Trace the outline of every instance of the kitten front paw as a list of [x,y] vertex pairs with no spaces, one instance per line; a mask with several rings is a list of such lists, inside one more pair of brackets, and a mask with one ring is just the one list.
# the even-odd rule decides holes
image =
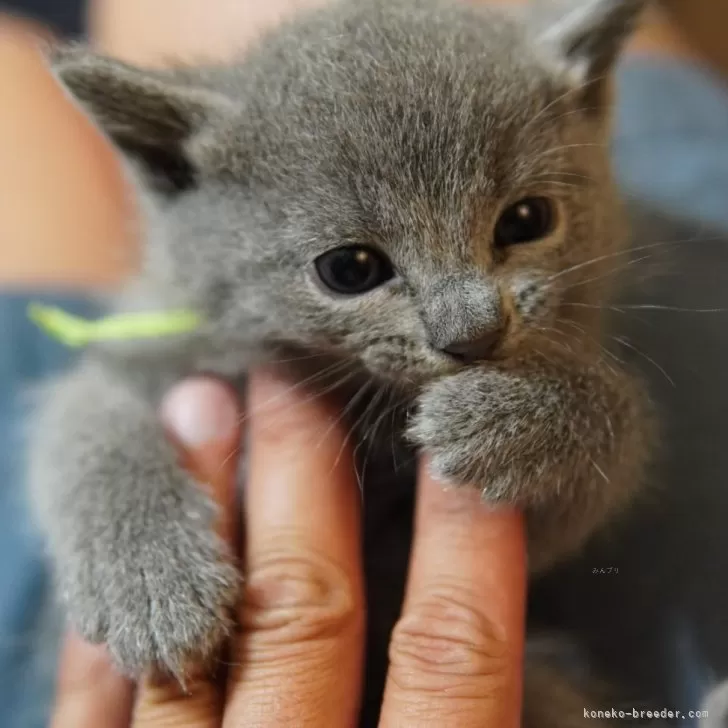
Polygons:
[[113,659],[124,672],[135,677],[151,667],[173,676],[183,683],[190,670],[207,668],[217,649],[230,631],[231,609],[239,594],[239,575],[210,526],[210,508],[199,493],[180,498],[173,512],[167,511],[163,520],[150,516],[144,525],[118,523],[105,533],[89,533],[84,548],[59,556],[58,575],[61,589],[71,622],[82,636],[93,643],[105,643]]
[[432,383],[421,395],[408,429],[408,437],[428,454],[432,474],[438,479],[451,484],[477,487],[488,502],[522,504],[530,499],[534,487],[543,487],[544,475],[557,454],[551,452],[543,436],[544,422],[548,420],[551,403],[540,398],[539,384],[494,367],[479,367],[465,370]]

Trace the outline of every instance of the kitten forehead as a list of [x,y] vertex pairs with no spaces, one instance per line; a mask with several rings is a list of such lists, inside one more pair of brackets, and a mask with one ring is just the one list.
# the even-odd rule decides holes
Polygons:
[[337,141],[353,152],[366,134],[370,145],[384,135],[399,143],[408,141],[407,132],[419,132],[431,150],[457,138],[457,133],[479,129],[481,136],[491,135],[509,126],[519,127],[557,83],[529,46],[523,24],[494,8],[471,8],[460,3],[428,2],[363,3],[361,7],[347,4],[336,12],[325,10],[272,35],[244,60],[241,68],[221,72],[220,82],[237,85],[229,92],[243,98],[245,107],[239,118],[240,133],[257,139],[278,132],[277,146],[270,155],[302,148],[308,154],[311,147]]
[[411,2],[347,4],[335,12],[328,9],[283,29],[261,44],[237,69],[226,70],[218,81],[237,87],[229,90],[244,101],[239,116],[216,130],[206,158],[207,167],[248,183],[290,192],[298,199],[315,198],[319,213],[335,200],[340,214],[344,196],[367,224],[376,220],[384,237],[399,237],[414,218],[438,240],[446,230],[449,237],[467,239],[472,221],[464,214],[476,197],[496,197],[518,170],[517,160],[529,146],[538,150],[538,130],[531,130],[525,143],[523,137],[528,123],[545,104],[563,94],[565,88],[531,49],[523,24],[501,10],[432,1]]
[[[196,175],[212,177],[217,173],[246,184],[323,193],[326,182],[367,198],[366,176],[383,179],[395,187],[399,180],[410,190],[424,186],[438,205],[462,195],[464,178],[475,187],[499,183],[498,162],[530,152],[523,144],[542,131],[528,126],[528,120],[567,95],[563,92],[574,83],[569,103],[585,107],[587,92],[598,113],[606,108],[602,79],[644,3],[637,0],[583,0],[583,11],[554,15],[559,2],[544,2],[535,10],[511,14],[502,8],[475,6],[455,0],[347,0],[298,17],[266,37],[238,63],[227,66],[179,68],[169,73],[146,72],[86,53],[61,58],[57,66],[62,79],[83,102],[122,149],[139,157],[151,170],[170,176],[174,187],[188,187]],[[359,180],[350,178],[352,166],[360,170]],[[186,160],[183,149],[192,149],[192,159]],[[545,32],[540,16],[549,17]]]

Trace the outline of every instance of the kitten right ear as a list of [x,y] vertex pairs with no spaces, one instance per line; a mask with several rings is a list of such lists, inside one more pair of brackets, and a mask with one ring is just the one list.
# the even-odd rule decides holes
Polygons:
[[211,90],[186,86],[170,74],[160,71],[145,70],[95,54],[82,46],[68,46],[51,51],[51,67],[63,85],[119,149],[140,164],[154,187],[165,194],[183,191],[194,185],[196,177],[195,165],[187,153],[188,142],[205,128],[211,119],[225,114],[233,105],[228,98]]
[[558,63],[571,75],[575,83],[584,87],[588,96],[597,97],[627,40],[636,27],[649,1],[645,0],[531,0],[529,7],[530,24],[535,34],[535,40]]

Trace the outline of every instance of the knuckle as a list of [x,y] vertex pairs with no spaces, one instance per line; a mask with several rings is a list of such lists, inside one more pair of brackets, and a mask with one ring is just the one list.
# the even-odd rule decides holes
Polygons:
[[271,553],[261,561],[247,579],[242,608],[242,628],[263,636],[268,644],[292,644],[325,640],[336,640],[359,628],[363,619],[362,599],[354,579],[330,560],[318,554],[296,551]]
[[[472,606],[473,602],[464,589],[452,586],[432,590],[427,596],[408,607],[393,631],[390,647],[390,673],[400,689],[418,692],[439,692],[446,688],[455,690],[452,696],[482,698],[501,690],[509,678],[516,655],[503,630]],[[476,695],[469,695],[475,689]]]

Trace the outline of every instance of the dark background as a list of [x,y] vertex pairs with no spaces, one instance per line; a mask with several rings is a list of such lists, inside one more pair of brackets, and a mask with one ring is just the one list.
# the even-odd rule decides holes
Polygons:
[[43,22],[56,32],[65,35],[79,35],[83,29],[83,17],[86,0],[0,0],[0,10],[10,12],[22,14]]

